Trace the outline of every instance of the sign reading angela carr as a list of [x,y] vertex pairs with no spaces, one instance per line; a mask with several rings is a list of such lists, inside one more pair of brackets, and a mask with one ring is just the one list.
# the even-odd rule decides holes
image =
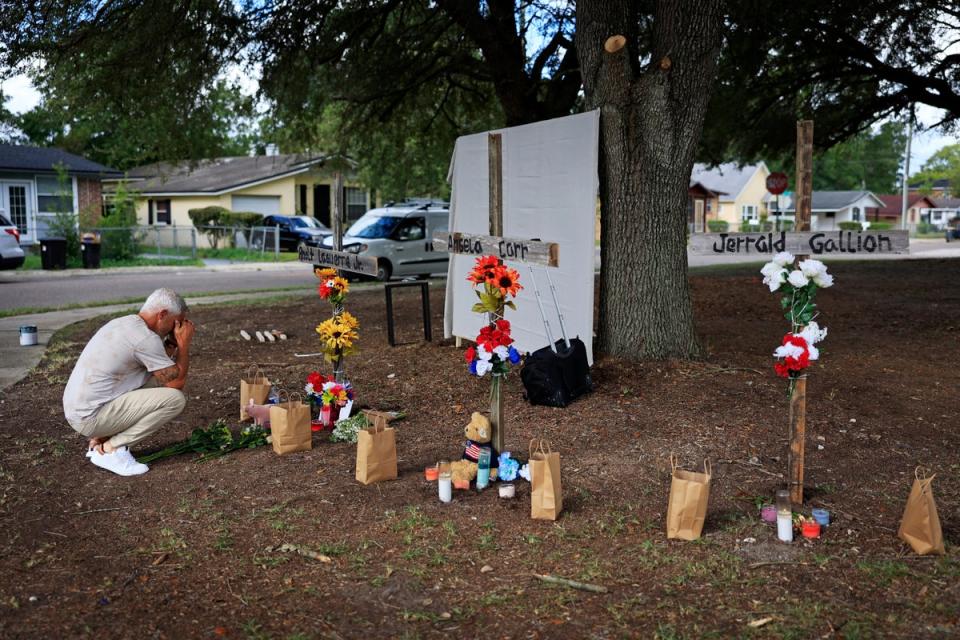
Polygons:
[[314,247],[300,246],[298,250],[298,261],[312,264],[316,266],[330,267],[345,271],[373,276],[377,275],[377,263],[375,258],[365,257],[350,252],[336,251],[329,249]]
[[806,254],[819,255],[861,254],[870,255],[909,252],[908,231],[842,231],[805,232],[727,233],[695,234],[690,237],[690,249],[695,254],[730,255],[771,254],[785,251],[802,255]]
[[458,232],[436,232],[432,238],[435,250],[464,255],[494,255],[504,260],[557,267],[559,263],[559,247],[557,243],[478,235],[471,235]]

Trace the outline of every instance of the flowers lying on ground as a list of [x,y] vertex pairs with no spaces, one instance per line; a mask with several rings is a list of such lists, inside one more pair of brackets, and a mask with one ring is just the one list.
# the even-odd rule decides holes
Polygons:
[[315,269],[314,273],[321,281],[318,287],[318,292],[321,298],[329,301],[333,304],[341,304],[349,291],[349,283],[345,278],[338,276],[337,271],[331,268],[325,268],[321,269]]
[[224,420],[219,418],[206,429],[198,428],[193,431],[188,439],[159,451],[137,458],[138,462],[147,463],[185,453],[193,452],[202,454],[200,460],[204,460],[224,455],[229,452],[245,448],[252,448],[264,445],[269,442],[269,435],[262,427],[252,425],[243,427],[235,438]]
[[815,297],[818,289],[833,286],[833,279],[823,262],[813,259],[804,259],[794,266],[795,256],[788,252],[780,252],[760,270],[764,278],[763,283],[768,286],[771,292],[782,291],[781,307],[784,311],[784,316],[791,324],[791,332],[785,335],[780,346],[772,354],[779,360],[774,364],[777,375],[791,379],[791,392],[794,379],[814,361],[819,360],[819,350],[815,345],[827,336],[827,328],[822,328],[813,320],[817,315]]

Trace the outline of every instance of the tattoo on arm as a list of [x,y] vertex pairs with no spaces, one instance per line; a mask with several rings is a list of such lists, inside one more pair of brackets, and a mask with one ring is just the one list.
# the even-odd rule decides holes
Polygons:
[[160,384],[166,384],[177,379],[179,376],[179,368],[176,364],[169,367],[159,370],[153,372],[153,374]]

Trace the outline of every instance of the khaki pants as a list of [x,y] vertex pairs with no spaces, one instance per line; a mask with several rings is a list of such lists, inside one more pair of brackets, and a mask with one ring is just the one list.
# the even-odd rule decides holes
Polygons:
[[151,387],[156,382],[152,378],[146,387],[124,394],[101,407],[97,413],[74,429],[87,438],[111,436],[109,442],[112,447],[130,446],[147,438],[165,424],[182,412],[186,403],[186,398],[180,390],[164,387]]

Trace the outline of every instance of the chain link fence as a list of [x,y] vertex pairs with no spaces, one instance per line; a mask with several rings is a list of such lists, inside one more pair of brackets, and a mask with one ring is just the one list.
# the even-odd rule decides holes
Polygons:
[[169,225],[145,225],[126,227],[83,227],[78,230],[87,240],[98,239],[101,246],[101,254],[104,258],[119,259],[128,259],[136,257],[185,258],[198,259],[221,253],[235,254],[238,250],[248,257],[259,257],[265,260],[279,260],[280,246],[279,227],[271,226],[242,227],[210,226],[201,227]]

